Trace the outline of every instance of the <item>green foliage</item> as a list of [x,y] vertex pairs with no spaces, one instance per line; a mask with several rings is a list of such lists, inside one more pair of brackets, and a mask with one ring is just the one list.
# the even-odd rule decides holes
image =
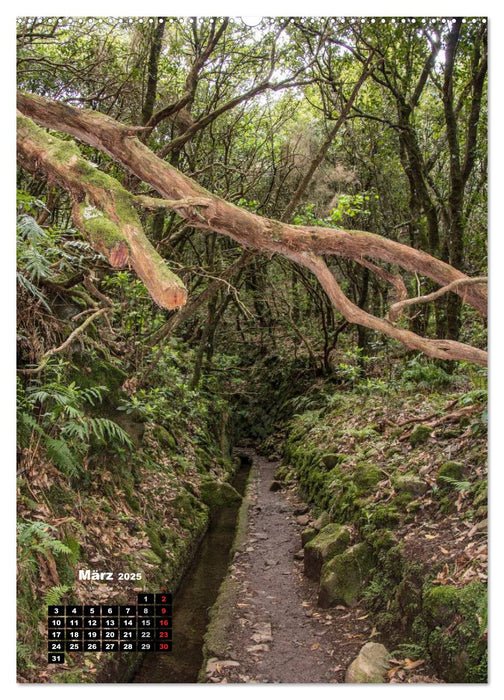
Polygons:
[[17,558],[20,565],[31,571],[38,565],[34,555],[38,552],[46,556],[49,551],[55,554],[72,554],[71,549],[51,534],[57,529],[46,523],[39,521],[20,521],[17,526],[17,539],[18,553]]
[[406,368],[402,371],[399,379],[409,391],[420,390],[432,390],[445,388],[454,382],[454,378],[438,365],[419,356],[406,363]]
[[71,586],[67,585],[62,585],[58,586],[55,586],[49,589],[46,593],[44,599],[45,605],[56,605],[60,604],[68,592],[71,590]]
[[23,447],[32,445],[34,440],[43,446],[47,455],[62,472],[73,477],[78,476],[83,467],[83,461],[92,445],[104,446],[108,449],[119,451],[133,449],[133,443],[125,431],[109,418],[89,416],[87,411],[101,402],[103,395],[108,389],[103,386],[80,387],[74,382],[64,383],[64,366],[50,366],[45,372],[54,379],[46,381],[35,380],[25,388],[18,377],[18,444]]

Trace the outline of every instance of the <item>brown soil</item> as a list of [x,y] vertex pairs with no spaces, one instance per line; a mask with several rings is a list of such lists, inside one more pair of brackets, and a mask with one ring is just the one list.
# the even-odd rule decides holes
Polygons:
[[371,639],[372,628],[363,609],[339,607],[328,610],[317,609],[318,583],[306,579],[303,573],[303,561],[294,558],[301,547],[300,533],[304,526],[298,523],[296,512],[304,509],[293,490],[269,491],[277,463],[255,456],[253,480],[249,488],[249,519],[246,540],[236,553],[229,573],[240,592],[235,600],[227,630],[226,658],[211,658],[207,665],[207,681],[214,682],[250,683],[257,682],[284,683],[343,683],[345,671],[364,643]]

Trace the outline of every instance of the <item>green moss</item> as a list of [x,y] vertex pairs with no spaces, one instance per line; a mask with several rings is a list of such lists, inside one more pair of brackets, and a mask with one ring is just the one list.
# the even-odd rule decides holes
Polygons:
[[86,201],[78,205],[80,216],[85,231],[88,235],[93,246],[108,256],[116,249],[124,246],[131,254],[131,249],[129,244],[126,240],[119,227],[100,211],[91,205]]
[[153,437],[163,449],[167,449],[174,450],[176,447],[176,443],[175,439],[171,433],[164,427],[160,425],[155,424],[152,429],[152,435]]
[[302,547],[303,547],[315,537],[318,535],[317,530],[316,530],[312,527],[308,527],[303,530],[301,534],[301,539]]
[[381,470],[374,464],[359,463],[356,468],[354,475],[354,480],[360,490],[368,490],[377,484],[383,477]]
[[442,487],[446,487],[448,483],[445,478],[459,481],[463,478],[464,472],[464,466],[462,463],[454,461],[447,461],[441,465],[438,471],[437,479],[437,483]]
[[413,430],[410,439],[410,443],[412,447],[416,447],[417,445],[425,443],[429,438],[432,430],[429,426],[421,425],[417,425]]
[[424,600],[424,611],[428,623],[432,626],[445,624],[449,626],[453,620],[456,613],[456,609],[458,598],[458,591],[453,585],[445,585],[432,588],[425,593]]
[[160,536],[156,529],[152,526],[148,526],[145,530],[149,540],[153,553],[158,557],[161,562],[166,562],[167,556],[165,549],[161,541]]
[[397,539],[393,533],[388,529],[379,529],[377,530],[373,529],[366,537],[366,541],[372,548],[376,555],[377,554],[386,551],[397,545]]
[[413,496],[418,496],[424,494],[429,488],[428,484],[422,479],[415,474],[408,473],[401,475],[397,475],[393,481],[394,487],[397,492],[410,494]]
[[342,553],[348,545],[351,537],[351,532],[349,527],[333,523],[329,523],[320,532],[305,545],[304,568],[305,573],[308,577],[316,580],[319,576],[324,562],[338,554]]
[[178,519],[183,528],[190,530],[197,529],[197,522],[206,520],[207,510],[203,505],[193,494],[183,488],[177,495],[174,501],[174,505]]
[[366,544],[362,542],[347,549],[344,553],[337,555],[325,563],[322,568],[318,600],[318,604],[324,608],[330,607],[338,604],[355,605],[362,593],[365,584],[369,578],[375,563],[371,548]]
[[479,582],[474,582],[458,590],[453,586],[443,586],[431,588],[424,592],[424,616],[429,631],[427,645],[434,665],[448,682],[486,682],[486,641],[485,636],[487,624],[487,596],[486,587]]
[[207,505],[212,508],[222,506],[241,501],[241,497],[240,495],[233,486],[226,482],[219,482],[212,479],[205,479],[201,485],[201,500]]
[[368,520],[377,528],[390,528],[395,526],[400,522],[401,516],[397,509],[396,505],[392,504],[393,503],[385,504],[379,503],[373,510]]

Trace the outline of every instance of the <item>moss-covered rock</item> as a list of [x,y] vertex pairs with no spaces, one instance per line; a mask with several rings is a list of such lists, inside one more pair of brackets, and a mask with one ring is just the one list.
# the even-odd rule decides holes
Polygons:
[[436,481],[441,488],[449,489],[451,485],[450,481],[460,481],[464,475],[464,466],[461,462],[453,461],[446,461],[439,468]]
[[371,547],[376,555],[388,550],[397,545],[397,537],[390,530],[385,528],[379,529],[372,528],[370,532],[366,534],[366,541]]
[[317,535],[306,544],[304,548],[304,570],[307,577],[315,580],[319,579],[321,570],[324,563],[336,555],[342,553],[349,544],[351,536],[351,529],[347,526],[331,523],[323,528]]
[[330,523],[330,517],[327,511],[323,511],[313,522],[313,527],[318,533]]
[[398,475],[394,480],[394,488],[399,493],[407,493],[416,496],[424,494],[429,488],[428,484],[424,480],[413,474],[406,474],[402,475]]
[[172,450],[176,448],[176,441],[172,434],[164,427],[160,425],[155,424],[152,429],[152,436],[158,443],[161,447],[167,449]]
[[416,447],[417,445],[425,443],[429,438],[432,430],[429,426],[423,425],[417,425],[413,430],[410,436],[410,443],[412,447]]
[[371,548],[365,543],[361,542],[347,549],[344,553],[337,555],[325,563],[322,568],[318,600],[318,604],[324,608],[330,607],[338,604],[355,605],[358,601],[365,584],[368,580],[375,563]]
[[374,486],[383,478],[381,470],[375,464],[359,463],[355,469],[354,478],[354,482],[356,483],[360,490],[366,491]]
[[351,664],[347,670],[345,678],[345,683],[383,683],[385,675],[389,668],[388,662],[390,657],[389,653],[384,645],[377,643],[369,642],[363,646],[358,655]]
[[302,547],[303,547],[315,537],[316,537],[318,533],[316,529],[312,527],[307,527],[302,531],[301,535],[301,539]]
[[383,528],[394,528],[400,521],[400,515],[395,504],[389,503],[379,503],[373,510],[369,517],[369,522],[375,527],[380,529]]
[[321,461],[323,465],[326,469],[330,470],[342,463],[345,460],[346,456],[338,453],[334,453],[330,452],[325,454],[321,456]]
[[481,582],[474,582],[460,589],[448,585],[431,588],[424,592],[423,616],[429,631],[427,645],[433,662],[439,673],[449,682],[486,682],[486,653],[487,595],[486,588]]
[[212,479],[205,479],[201,485],[201,500],[211,508],[227,505],[241,501],[242,498],[236,489],[230,483],[216,481]]

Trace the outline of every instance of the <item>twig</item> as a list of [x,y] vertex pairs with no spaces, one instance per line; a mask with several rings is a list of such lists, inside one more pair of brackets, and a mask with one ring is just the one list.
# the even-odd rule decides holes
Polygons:
[[78,335],[84,331],[87,326],[100,316],[107,312],[109,309],[102,308],[95,312],[89,317],[79,326],[75,329],[61,345],[56,348],[53,348],[48,351],[42,356],[40,364],[36,368],[22,369],[19,371],[25,374],[37,374],[41,372],[47,363],[50,357],[55,354],[61,352],[69,346]]

